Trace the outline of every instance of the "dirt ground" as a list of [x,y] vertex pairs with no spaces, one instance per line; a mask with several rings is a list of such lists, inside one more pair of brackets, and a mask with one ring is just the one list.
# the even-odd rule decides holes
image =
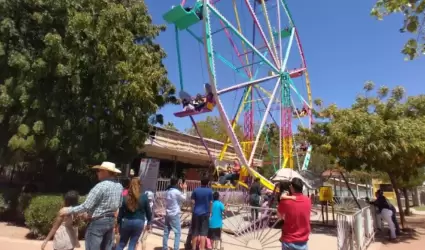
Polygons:
[[[425,215],[417,216],[413,216],[407,217],[407,225],[410,229],[401,236],[397,242],[389,242],[386,236],[386,233],[377,234],[376,242],[370,246],[369,250],[423,250],[425,245]],[[4,223],[0,223],[0,241],[1,249],[26,250],[39,250],[42,242],[37,240],[29,240],[25,237],[29,232],[28,228],[14,226]],[[327,245],[331,249],[336,248],[336,241],[335,236],[330,235],[326,235],[320,232],[313,231],[309,241],[310,249],[321,249],[321,247],[317,248],[312,246]],[[152,234],[148,240],[147,250],[160,250],[162,244],[161,237]],[[82,247],[78,249],[84,250],[84,242],[80,242]],[[48,250],[52,249],[51,245],[47,245]],[[169,244],[171,247],[172,243],[170,240]],[[181,244],[181,249],[183,248],[183,244]]]
[[380,241],[382,244],[379,250],[420,250],[425,249],[425,215],[415,215],[406,217],[406,221],[407,229],[401,236],[399,236],[397,242],[391,242],[387,239],[386,235],[382,235],[383,233],[377,235],[377,241]]

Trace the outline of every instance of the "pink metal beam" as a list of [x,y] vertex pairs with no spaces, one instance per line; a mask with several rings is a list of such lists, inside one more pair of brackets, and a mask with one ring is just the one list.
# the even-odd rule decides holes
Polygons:
[[296,27],[295,30],[295,34],[296,40],[300,53],[300,54],[302,61],[303,67],[306,68],[307,66],[306,67],[306,62],[304,54],[303,48],[300,41],[299,35]]
[[199,130],[199,129],[193,117],[194,116],[189,116],[197,133],[200,138],[203,145],[204,146],[211,161],[211,163],[214,163],[214,159],[209,149],[207,144]]

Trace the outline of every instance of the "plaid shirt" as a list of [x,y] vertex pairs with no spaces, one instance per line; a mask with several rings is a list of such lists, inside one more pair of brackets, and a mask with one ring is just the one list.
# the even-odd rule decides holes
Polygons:
[[119,208],[121,206],[123,197],[122,196],[123,188],[121,184],[114,180],[105,180],[100,182],[91,189],[85,201],[81,205],[74,207],[70,208],[69,213],[81,213],[86,212],[93,217],[98,217],[104,215],[110,214],[114,214]]

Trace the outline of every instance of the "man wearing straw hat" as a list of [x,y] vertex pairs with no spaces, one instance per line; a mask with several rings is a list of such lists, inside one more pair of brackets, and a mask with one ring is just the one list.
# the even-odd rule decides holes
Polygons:
[[115,221],[115,214],[119,208],[122,202],[122,195],[123,187],[116,179],[117,174],[122,172],[111,162],[104,162],[100,165],[94,166],[99,182],[90,191],[85,201],[81,205],[74,207],[68,207],[62,208],[59,212],[61,216],[71,214],[75,214],[88,213],[90,219],[85,236],[85,250],[112,250],[113,246],[113,233]]

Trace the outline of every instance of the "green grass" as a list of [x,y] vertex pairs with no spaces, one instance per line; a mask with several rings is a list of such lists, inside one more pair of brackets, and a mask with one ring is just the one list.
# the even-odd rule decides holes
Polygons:
[[425,211],[425,206],[416,206],[418,207],[412,207],[417,211]]

